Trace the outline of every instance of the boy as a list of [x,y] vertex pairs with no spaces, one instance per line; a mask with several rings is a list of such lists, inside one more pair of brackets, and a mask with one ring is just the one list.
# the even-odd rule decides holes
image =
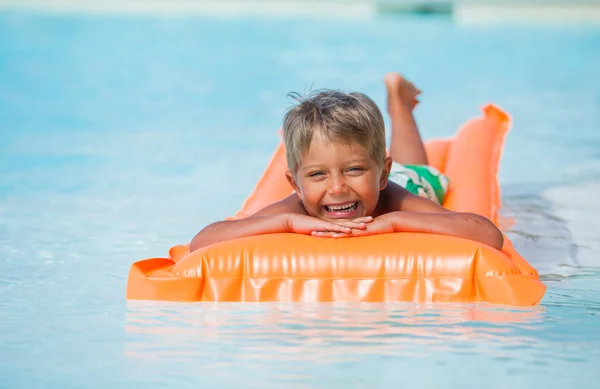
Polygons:
[[385,79],[388,95],[388,110],[392,123],[390,156],[386,157],[384,120],[380,111],[374,102],[364,94],[325,90],[314,93],[289,110],[284,117],[283,131],[288,167],[286,178],[296,192],[280,201],[264,208],[248,218],[216,222],[206,227],[195,236],[190,245],[191,251],[222,241],[253,235],[275,233],[299,233],[320,237],[337,238],[397,232],[421,232],[442,234],[461,237],[481,242],[498,249],[502,248],[503,236],[493,223],[483,216],[449,211],[441,206],[447,185],[447,178],[427,166],[427,155],[412,113],[420,93],[412,83],[397,74],[387,74]]

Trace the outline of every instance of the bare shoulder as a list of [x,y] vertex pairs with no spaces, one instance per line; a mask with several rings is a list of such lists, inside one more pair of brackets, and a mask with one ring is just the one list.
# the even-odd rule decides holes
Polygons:
[[268,216],[280,214],[285,213],[291,213],[306,214],[306,211],[301,201],[295,193],[294,193],[279,201],[269,205],[252,215],[253,216]]
[[398,211],[413,212],[436,213],[444,213],[451,212],[442,206],[428,199],[415,195],[401,186],[393,182],[388,182],[388,184],[382,192],[380,196],[380,214]]

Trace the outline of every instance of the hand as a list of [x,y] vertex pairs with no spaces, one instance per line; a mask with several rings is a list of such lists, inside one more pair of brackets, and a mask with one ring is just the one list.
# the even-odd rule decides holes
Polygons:
[[367,224],[372,222],[374,220],[372,216],[367,216],[354,219],[350,221],[342,221],[334,223],[342,226],[351,228],[350,232],[344,233],[329,231],[314,231],[310,234],[314,236],[325,237],[330,237],[335,238],[355,236],[359,236],[360,231],[367,229]]
[[378,217],[371,223],[368,226],[364,231],[360,231],[360,234],[357,236],[363,236],[381,234],[396,232],[395,231],[394,225],[388,216],[382,215]]
[[[315,233],[325,233],[332,234],[326,236],[344,236],[350,234],[353,227],[353,225],[346,225],[338,224],[320,219],[311,216],[299,214],[288,214],[286,226],[288,232],[310,235],[315,235]],[[360,223],[353,223],[359,228]]]
[[394,226],[390,218],[383,215],[373,219],[372,217],[370,222],[365,223],[365,228],[357,229],[359,228],[353,228],[350,233],[342,234],[338,233],[324,232],[313,233],[313,235],[323,237],[331,237],[335,238],[346,237],[354,237],[365,236],[389,233],[395,232]]

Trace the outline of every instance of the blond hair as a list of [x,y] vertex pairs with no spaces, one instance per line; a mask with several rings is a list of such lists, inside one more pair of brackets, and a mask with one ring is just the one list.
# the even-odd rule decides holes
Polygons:
[[380,110],[372,99],[361,93],[346,93],[335,90],[320,90],[310,93],[306,98],[294,93],[290,95],[299,102],[286,112],[283,122],[283,133],[288,167],[295,174],[302,159],[308,151],[314,132],[318,131],[328,140],[349,142],[354,141],[366,149],[371,157],[381,166],[386,156],[384,120]]

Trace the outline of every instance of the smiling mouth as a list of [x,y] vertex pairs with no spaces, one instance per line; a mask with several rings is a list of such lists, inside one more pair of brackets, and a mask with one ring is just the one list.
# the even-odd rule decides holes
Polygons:
[[355,211],[358,207],[358,202],[351,202],[347,203],[338,205],[325,205],[324,207],[327,212],[336,213],[340,213],[351,212]]

